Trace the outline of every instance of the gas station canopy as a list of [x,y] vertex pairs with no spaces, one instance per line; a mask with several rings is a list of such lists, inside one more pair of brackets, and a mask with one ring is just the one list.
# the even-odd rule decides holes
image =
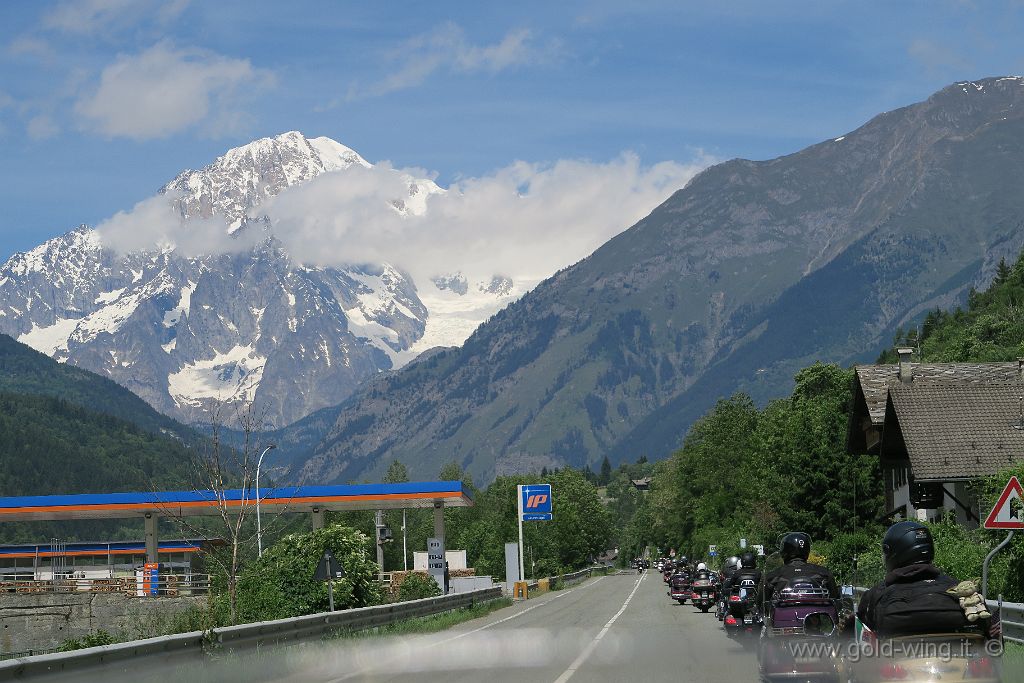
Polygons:
[[[204,516],[217,515],[218,495],[213,490],[197,491],[148,492],[8,497],[0,499],[0,521],[64,520],[115,518]],[[428,482],[259,488],[259,503],[262,511],[269,513],[295,512],[320,513],[326,511],[450,507],[465,507],[473,505],[473,500],[460,481],[436,481]],[[230,489],[223,492],[223,499],[228,506],[234,508],[256,504],[257,490]]]

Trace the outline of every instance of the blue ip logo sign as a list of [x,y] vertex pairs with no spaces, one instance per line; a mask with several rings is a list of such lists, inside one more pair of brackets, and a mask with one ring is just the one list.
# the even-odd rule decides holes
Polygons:
[[552,500],[550,484],[538,484],[536,485],[523,485],[521,491],[522,521],[550,521],[552,517]]

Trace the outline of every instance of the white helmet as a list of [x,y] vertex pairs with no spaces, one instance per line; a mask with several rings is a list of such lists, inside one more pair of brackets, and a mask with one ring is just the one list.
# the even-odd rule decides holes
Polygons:
[[707,570],[707,565],[703,562],[699,562],[696,568],[698,572],[699,571]]

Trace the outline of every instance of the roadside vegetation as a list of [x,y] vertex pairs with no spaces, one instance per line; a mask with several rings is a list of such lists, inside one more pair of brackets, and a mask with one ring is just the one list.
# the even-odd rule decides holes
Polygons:
[[[851,408],[853,372],[834,365],[816,364],[797,372],[793,394],[759,409],[747,395],[739,394],[721,401],[692,427],[681,449],[653,467],[651,489],[647,495],[615,488],[612,510],[616,510],[623,560],[636,555],[648,546],[704,558],[710,545],[717,545],[719,558],[738,553],[740,537],[771,552],[779,533],[798,529],[812,534],[816,559],[830,566],[841,580],[866,585],[880,580],[884,572],[879,544],[886,525],[877,518],[884,512],[878,458],[849,456],[845,452],[845,436]],[[1011,266],[1002,261],[991,287],[983,292],[971,290],[966,307],[926,313],[919,327],[897,330],[893,345],[914,347],[921,362],[980,362],[1011,361],[1024,356],[1024,260]],[[936,563],[957,577],[972,578],[980,575],[983,558],[1006,534],[965,529],[948,518],[931,525],[937,544]],[[989,595],[1016,601],[1024,600],[1024,538],[1018,538],[993,561]],[[1017,466],[975,484],[984,515],[1013,473],[1024,478],[1024,467]],[[896,363],[895,352],[885,351],[878,362]]]

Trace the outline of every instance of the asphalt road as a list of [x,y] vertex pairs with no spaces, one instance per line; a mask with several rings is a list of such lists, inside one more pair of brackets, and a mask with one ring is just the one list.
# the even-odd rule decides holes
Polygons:
[[699,681],[703,683],[740,683],[757,681],[755,656],[726,637],[714,615],[669,600],[659,573],[616,575],[596,578],[570,589],[546,594],[438,634],[390,639],[372,638],[303,649],[305,654],[291,657],[288,674],[274,676],[279,681],[324,681],[395,682],[439,680],[449,683],[486,681],[492,683],[535,681],[562,683],[569,681]]
[[[377,682],[511,683],[622,682],[674,681],[701,683],[756,683],[757,677],[755,654],[726,637],[715,616],[669,600],[659,573],[625,574],[595,578],[570,589],[546,594],[431,635],[382,637],[369,635],[264,648],[254,651],[230,652],[162,668],[155,678],[152,663],[136,670],[103,675],[102,683],[128,683],[182,681],[189,683],[238,682],[306,683]],[[1005,662],[1004,682],[1023,680],[1019,655]],[[63,680],[98,680],[72,677]]]

